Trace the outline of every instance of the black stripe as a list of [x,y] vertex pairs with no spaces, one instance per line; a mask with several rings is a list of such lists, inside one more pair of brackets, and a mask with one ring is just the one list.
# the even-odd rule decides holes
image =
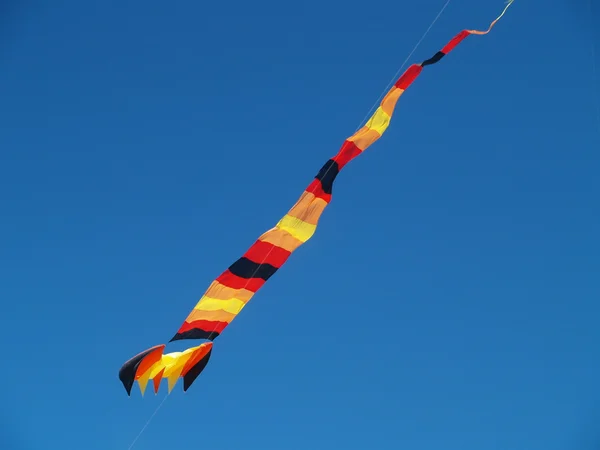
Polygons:
[[217,331],[210,332],[196,328],[180,333],[178,333],[168,342],[174,342],[174,341],[190,339],[191,340],[202,339],[211,340],[211,341],[218,337],[220,333],[216,332]]
[[325,164],[319,171],[315,178],[321,182],[323,190],[326,194],[332,194],[333,183],[335,179],[339,173],[339,166],[337,162],[331,159]]
[[185,393],[188,389],[204,369],[206,366],[210,358],[212,351],[212,347],[207,354],[196,364],[188,371],[184,377],[184,384],[183,389]]
[[239,259],[229,267],[230,272],[239,277],[245,279],[256,278],[260,278],[266,281],[277,271],[277,268],[269,264],[265,263],[260,264],[252,261],[245,257]]
[[434,55],[434,56],[427,60],[422,63],[421,66],[423,67],[434,64],[440,61],[445,55],[443,52],[439,51]]

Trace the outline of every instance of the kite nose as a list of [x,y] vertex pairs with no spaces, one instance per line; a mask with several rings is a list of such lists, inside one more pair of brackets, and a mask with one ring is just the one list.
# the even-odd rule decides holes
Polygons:
[[154,392],[157,393],[162,379],[168,379],[168,388],[169,394],[179,378],[183,378],[185,392],[205,368],[210,358],[213,344],[212,342],[207,342],[195,347],[190,348],[182,352],[174,352],[163,354],[166,345],[158,345],[138,354],[123,364],[119,372],[119,377],[129,396],[136,380],[143,395],[149,381],[153,380]]

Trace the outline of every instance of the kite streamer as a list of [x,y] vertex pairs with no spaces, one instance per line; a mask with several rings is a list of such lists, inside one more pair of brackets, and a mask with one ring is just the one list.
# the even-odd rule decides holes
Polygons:
[[153,347],[133,357],[120,368],[119,376],[129,396],[136,380],[143,395],[148,383],[152,380],[155,394],[158,390],[162,379],[168,379],[169,394],[179,378],[183,378],[183,390],[187,390],[206,366],[211,355],[213,342],[233,320],[261,287],[280,269],[294,251],[314,235],[321,215],[331,200],[334,181],[342,169],[379,139],[389,126],[396,104],[400,97],[417,78],[425,67],[437,63],[467,37],[471,35],[484,35],[490,32],[497,21],[501,19],[514,0],[510,0],[499,17],[494,20],[485,31],[473,30],[463,30],[448,42],[443,48],[430,58],[418,64],[411,65],[397,80],[385,96],[374,113],[363,127],[345,141],[336,155],[325,163],[294,205],[274,227],[262,234],[246,252],[216,279],[212,283],[188,316],[170,342],[196,339],[209,341],[183,351],[163,354],[166,344]]

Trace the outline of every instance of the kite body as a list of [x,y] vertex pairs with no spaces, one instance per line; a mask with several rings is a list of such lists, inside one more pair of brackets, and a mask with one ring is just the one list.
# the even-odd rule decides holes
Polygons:
[[178,379],[183,377],[184,391],[188,389],[207,364],[212,351],[212,341],[218,337],[269,278],[283,265],[294,251],[313,236],[322,213],[331,200],[334,181],[342,169],[352,160],[358,156],[382,136],[389,125],[398,100],[410,85],[417,79],[424,67],[437,63],[468,36],[487,34],[510,6],[511,0],[497,19],[492,22],[486,31],[462,30],[431,58],[419,64],[413,64],[402,74],[385,96],[377,109],[365,125],[345,141],[337,154],[325,163],[294,205],[273,228],[267,231],[236,261],[213,282],[170,341],[197,339],[209,341],[183,351],[164,354],[165,345],[155,346],[133,357],[122,366],[119,376],[129,396],[133,385],[137,381],[143,395],[150,379],[157,393],[162,379],[168,379],[168,392],[172,390]]

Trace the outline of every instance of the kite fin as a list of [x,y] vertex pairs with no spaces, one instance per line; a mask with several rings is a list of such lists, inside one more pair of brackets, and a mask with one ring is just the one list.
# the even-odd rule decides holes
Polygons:
[[183,378],[183,390],[186,391],[205,368],[211,356],[213,342],[207,342],[195,347],[190,348],[182,352],[175,352],[164,354],[165,344],[155,346],[133,357],[123,364],[119,372],[119,377],[129,397],[133,386],[136,380],[143,396],[148,383],[152,379],[155,394],[157,393],[163,378],[168,379],[168,392],[170,393],[179,378]]

